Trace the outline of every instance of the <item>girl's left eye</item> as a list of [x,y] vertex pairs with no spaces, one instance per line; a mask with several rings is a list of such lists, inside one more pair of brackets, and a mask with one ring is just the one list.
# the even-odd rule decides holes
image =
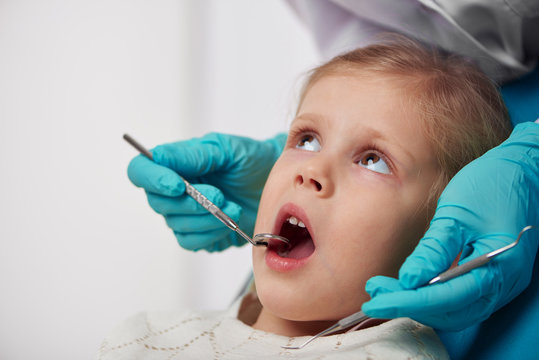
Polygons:
[[373,152],[368,152],[363,154],[358,164],[358,165],[370,170],[376,172],[384,174],[391,174],[391,172],[388,165],[380,156]]
[[319,141],[313,135],[305,134],[306,135],[302,135],[300,139],[296,145],[296,148],[308,151],[316,151],[314,152],[320,151],[321,147]]

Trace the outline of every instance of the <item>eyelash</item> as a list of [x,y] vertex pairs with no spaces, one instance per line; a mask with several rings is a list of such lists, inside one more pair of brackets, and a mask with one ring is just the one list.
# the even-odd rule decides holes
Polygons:
[[[290,143],[287,145],[294,148],[303,136],[310,135],[316,138],[321,142],[317,133],[314,129],[304,126],[300,126],[290,129],[288,138]],[[391,173],[393,174],[395,173],[395,169],[392,162],[378,146],[372,142],[369,142],[358,152],[359,156],[364,155],[370,152],[374,153],[378,156],[385,161]]]
[[[359,154],[358,157],[360,157],[369,153],[373,153],[380,157],[387,165],[391,173],[392,174],[396,173],[392,162],[379,147],[375,144],[371,142],[364,146],[360,152],[359,150]],[[359,162],[360,158],[359,160],[356,162]]]
[[307,127],[296,127],[292,129],[290,129],[288,137],[289,141],[288,145],[295,148],[295,147],[299,141],[300,141],[303,136],[310,135],[318,139],[319,139],[319,136],[317,136],[317,132],[311,128]]

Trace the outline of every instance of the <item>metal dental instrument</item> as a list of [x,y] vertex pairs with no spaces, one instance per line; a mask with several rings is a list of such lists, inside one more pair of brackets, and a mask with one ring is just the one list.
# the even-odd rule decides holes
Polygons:
[[310,338],[300,345],[298,346],[281,346],[285,349],[294,350],[301,349],[313,341],[318,338],[326,335],[330,335],[335,333],[352,327],[359,324],[364,321],[365,321],[371,318],[366,315],[361,311],[360,311],[342,319],[330,327],[315,335]]
[[[180,176],[184,182],[186,187],[186,193],[229,228],[237,233],[254,246],[268,246],[271,240],[276,240],[289,247],[289,240],[279,235],[268,233],[263,233],[257,234],[252,238],[242,231],[234,221],[220,209],[196,189],[186,180]],[[127,134],[123,134],[123,138],[143,155],[153,161],[153,156],[147,149]]]
[[535,227],[530,225],[523,228],[518,235],[515,241],[503,247],[477,257],[454,268],[448,270],[442,273],[429,281],[427,285],[431,285],[440,282],[444,282],[454,278],[468,272],[489,262],[493,258],[498,255],[512,248],[517,245],[523,233]]
[[[534,226],[525,226],[520,232],[514,242],[510,244],[473,259],[452,269],[446,271],[430,280],[427,285],[430,285],[439,282],[444,282],[468,272],[487,263],[496,256],[516,246],[524,232],[534,228]],[[330,327],[313,336],[300,345],[298,346],[282,346],[282,348],[292,350],[301,349],[316,339],[323,336],[332,334],[353,327],[371,318],[361,311],[360,311],[342,319]]]

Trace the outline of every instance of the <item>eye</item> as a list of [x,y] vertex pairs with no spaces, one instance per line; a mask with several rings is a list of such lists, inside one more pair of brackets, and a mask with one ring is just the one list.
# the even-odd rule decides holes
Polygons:
[[300,139],[296,145],[296,148],[308,151],[320,151],[321,147],[319,142],[313,135],[305,134],[300,137]]
[[358,165],[372,171],[384,174],[391,174],[391,172],[388,165],[379,155],[374,152],[365,152],[358,163]]

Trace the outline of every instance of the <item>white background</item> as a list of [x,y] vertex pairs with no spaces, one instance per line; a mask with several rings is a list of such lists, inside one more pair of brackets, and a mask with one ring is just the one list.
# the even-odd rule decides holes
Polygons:
[[0,359],[93,359],[105,334],[117,323],[140,310],[183,308],[223,309],[231,302],[250,270],[250,248],[232,249],[218,255],[182,251],[163,219],[148,207],[144,193],[129,182],[126,175],[127,162],[136,154],[120,137],[126,131],[150,147],[160,143],[199,136],[212,130],[265,138],[285,129],[294,104],[294,89],[302,73],[317,63],[317,56],[307,32],[282,1],[218,0],[146,0],[0,0]]

